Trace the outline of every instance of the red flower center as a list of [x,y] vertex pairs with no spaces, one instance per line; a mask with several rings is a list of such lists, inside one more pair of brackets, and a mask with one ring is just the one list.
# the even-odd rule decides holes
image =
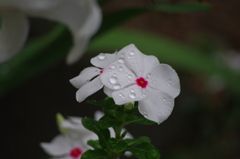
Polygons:
[[137,85],[143,88],[146,88],[148,84],[148,81],[146,80],[142,77],[141,77],[137,79],[136,80]]
[[83,153],[83,151],[79,148],[75,148],[70,151],[70,155],[72,158],[76,158],[80,157]]

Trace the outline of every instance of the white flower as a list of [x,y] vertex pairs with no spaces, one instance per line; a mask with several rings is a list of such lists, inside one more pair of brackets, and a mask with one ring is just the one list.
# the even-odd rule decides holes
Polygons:
[[120,63],[117,61],[104,68],[109,71],[104,71],[101,75],[101,79],[103,84],[110,89],[108,94],[113,98],[116,104],[121,105],[133,101],[139,101],[139,110],[142,115],[150,120],[160,123],[167,119],[171,113],[173,109],[174,105],[174,98],[178,96],[180,92],[180,88],[179,79],[177,73],[168,65],[164,64],[160,64],[157,58],[153,56],[143,55],[136,47],[132,44],[125,47],[117,53],[123,55],[124,62]]
[[[92,148],[87,144],[88,139],[89,140],[97,140],[98,138],[96,134],[90,131],[85,128],[84,127],[81,122],[82,118],[78,117],[69,117],[69,118],[63,121],[60,126],[68,131],[64,132],[66,133],[57,136],[49,143],[44,142],[40,143],[40,145],[46,153],[53,157],[57,159],[79,159],[82,154],[87,150]],[[95,120],[99,120],[103,115],[104,114],[100,111],[96,111],[94,115]],[[111,137],[114,137],[114,133],[115,134],[113,129],[110,129]],[[127,133],[125,137],[126,138],[133,138],[131,134]],[[130,153],[126,153],[127,156]]]
[[77,117],[68,117],[70,118],[66,120],[60,125],[64,128],[68,129],[68,131],[64,134],[59,135],[54,138],[50,143],[40,143],[40,145],[44,150],[46,153],[53,157],[60,159],[77,159],[87,150],[91,148],[91,147],[87,145],[87,141],[91,139],[93,140],[97,140],[99,138],[94,133],[84,128],[81,122],[81,118]]
[[[104,68],[106,67],[110,64],[114,62],[120,56],[116,53],[112,54],[106,54],[102,53],[97,56],[91,59],[91,63],[97,67],[90,67],[86,68],[82,71],[80,73],[78,76],[70,80],[70,83],[75,87],[79,89],[76,94],[76,98],[78,102],[82,102],[84,100],[89,96],[93,94],[102,88],[103,88],[103,85],[101,81],[100,77],[103,72],[108,71]],[[104,91],[108,96],[108,93],[109,89],[104,87]]]
[[50,20],[56,21],[65,24],[69,28],[73,36],[74,42],[74,46],[70,51],[67,57],[67,63],[71,64],[77,61],[82,55],[87,45],[89,40],[97,30],[99,28],[101,21],[101,14],[100,9],[94,0],[0,0],[0,13],[2,17],[2,26],[0,34],[0,64],[5,62],[18,53],[24,44],[26,40],[29,29],[29,26],[27,16],[43,18]]

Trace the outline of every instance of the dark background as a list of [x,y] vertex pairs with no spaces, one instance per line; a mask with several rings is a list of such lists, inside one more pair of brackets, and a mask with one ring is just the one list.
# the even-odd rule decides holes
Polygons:
[[[174,68],[178,72],[181,82],[181,92],[175,101],[175,107],[169,119],[159,125],[144,126],[140,125],[134,125],[127,128],[134,137],[144,136],[145,135],[151,138],[152,142],[160,151],[163,159],[190,159],[194,158],[217,159],[240,159],[240,120],[239,95],[234,94],[226,86],[216,91],[212,91],[208,77],[204,77],[196,73],[190,73]],[[3,147],[0,158],[9,159],[17,159],[48,158],[39,146],[39,142],[50,142],[55,135],[59,134],[55,121],[55,114],[59,112],[66,117],[69,116],[93,117],[94,111],[102,108],[88,104],[84,102],[78,103],[75,99],[75,94],[77,90],[69,83],[69,79],[76,77],[83,68],[90,66],[90,60],[91,56],[86,53],[82,59],[77,63],[71,66],[67,66],[63,60],[59,63],[38,75],[26,81],[10,92],[0,98],[1,106],[0,116],[1,126],[1,144]],[[151,32],[157,35],[163,35],[185,44],[202,47],[206,49],[214,51],[218,48],[229,50],[240,50],[239,40],[240,36],[240,2],[237,0],[207,0],[216,7],[214,10],[200,13],[180,14],[149,13],[134,18],[122,25],[124,27]],[[152,1],[148,0],[114,0],[108,4],[101,7],[104,13],[129,6],[134,6],[153,5]],[[31,32],[29,37],[36,37],[42,34],[45,30],[42,23],[51,26],[52,23],[42,20],[31,19]],[[104,92],[100,91],[87,99],[102,99],[105,97]]]

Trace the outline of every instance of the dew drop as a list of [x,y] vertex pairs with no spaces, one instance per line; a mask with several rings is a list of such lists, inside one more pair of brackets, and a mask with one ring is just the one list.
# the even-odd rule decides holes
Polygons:
[[117,76],[114,72],[113,76],[116,77]]
[[151,73],[148,73],[147,76],[147,78],[150,78],[151,77]]
[[118,58],[118,63],[123,64],[124,64],[124,61],[121,57],[119,60]]
[[169,88],[171,86],[173,85],[170,83],[168,83]]
[[109,79],[109,82],[112,84],[116,84],[117,82],[117,78],[113,76]]
[[104,54],[100,54],[98,57],[99,60],[104,60],[105,59],[105,55]]
[[148,118],[148,115],[146,114],[143,115],[145,116],[143,117]]
[[153,80],[153,84],[157,83],[155,82],[157,81]]
[[166,101],[166,98],[164,97],[161,99],[164,101]]
[[133,56],[135,53],[135,51],[134,50],[130,50],[129,53],[129,54]]
[[109,66],[113,69],[115,69],[115,66],[113,65]]
[[116,84],[112,87],[115,89],[120,89],[121,87],[121,85],[120,84]]
[[134,92],[134,89],[131,89],[130,92]]
[[142,97],[146,97],[146,94],[144,93],[143,92]]
[[119,68],[119,71],[123,71],[123,67],[121,65]]
[[135,93],[131,93],[130,92],[129,97],[132,99],[136,98],[136,94]]
[[130,79],[132,78],[132,75],[130,74],[126,76]]
[[139,73],[140,74],[142,74],[141,70]]

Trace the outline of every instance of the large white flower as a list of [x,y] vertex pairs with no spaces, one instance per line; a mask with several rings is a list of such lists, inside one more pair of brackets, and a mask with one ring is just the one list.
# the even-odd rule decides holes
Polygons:
[[120,63],[117,61],[104,68],[109,71],[104,71],[101,75],[101,79],[103,84],[110,89],[108,94],[113,98],[116,104],[121,105],[133,101],[139,101],[139,110],[142,115],[147,118],[158,123],[163,122],[171,113],[173,109],[174,105],[174,98],[178,96],[180,92],[180,88],[179,79],[177,73],[168,65],[164,64],[160,64],[157,58],[153,56],[143,55],[136,47],[132,44],[125,47],[117,53],[124,56],[124,62]]
[[[107,69],[104,69],[108,66],[115,61],[118,60],[118,62],[123,62],[123,59],[119,58],[121,55],[120,56],[117,52],[113,54],[102,53],[95,57],[91,59],[91,63],[97,67],[90,67],[86,68],[82,71],[80,73],[78,76],[70,80],[70,83],[75,87],[79,89],[76,94],[76,98],[78,102],[82,102],[84,100],[89,96],[96,92],[102,88],[103,88],[103,84],[101,81],[100,77],[103,72],[108,71]],[[109,95],[109,89],[105,87],[104,88],[104,92],[108,95]]]
[[74,42],[74,46],[70,51],[67,57],[67,63],[71,64],[77,61],[82,55],[85,50],[89,40],[97,30],[99,28],[101,21],[101,14],[100,9],[94,0],[0,0],[0,12],[2,19],[2,25],[0,35],[0,64],[5,62],[18,53],[24,44],[26,40],[29,29],[27,16],[43,18],[59,22],[65,24],[70,30],[73,36]]

